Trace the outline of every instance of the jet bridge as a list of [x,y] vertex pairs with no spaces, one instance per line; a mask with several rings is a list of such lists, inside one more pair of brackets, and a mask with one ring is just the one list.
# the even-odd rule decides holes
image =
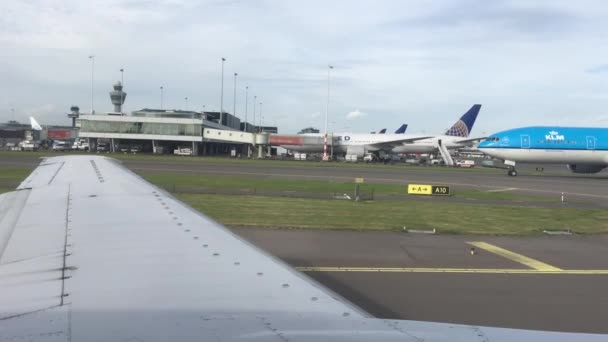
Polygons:
[[269,134],[265,132],[261,133],[252,133],[239,131],[223,130],[208,128],[203,128],[203,140],[206,141],[225,142],[234,143],[239,143],[251,145],[254,149],[258,151],[258,158],[262,158],[262,152],[264,147],[269,145]]

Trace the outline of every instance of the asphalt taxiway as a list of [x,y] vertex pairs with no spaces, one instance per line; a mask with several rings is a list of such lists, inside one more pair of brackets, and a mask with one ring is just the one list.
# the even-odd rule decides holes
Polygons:
[[234,229],[237,233],[307,274],[377,317],[418,320],[542,330],[608,333],[608,291],[608,236],[534,237],[433,236],[386,232],[365,232],[244,229]]

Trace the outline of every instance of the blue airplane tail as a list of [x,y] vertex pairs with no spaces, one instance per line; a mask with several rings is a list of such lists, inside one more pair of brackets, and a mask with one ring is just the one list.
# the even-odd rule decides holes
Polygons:
[[477,117],[481,107],[481,104],[475,104],[449,129],[446,131],[445,135],[452,136],[464,137],[468,137],[472,129]]
[[395,134],[404,134],[408,126],[407,124],[404,124],[400,126],[395,132]]

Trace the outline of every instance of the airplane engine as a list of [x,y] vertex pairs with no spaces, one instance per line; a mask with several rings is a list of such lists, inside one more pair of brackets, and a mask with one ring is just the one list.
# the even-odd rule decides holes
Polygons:
[[574,173],[581,173],[588,174],[597,173],[603,170],[608,165],[588,164],[568,164],[568,169]]
[[363,146],[348,146],[346,154],[349,155],[355,155],[359,158],[363,158],[366,153],[365,147]]

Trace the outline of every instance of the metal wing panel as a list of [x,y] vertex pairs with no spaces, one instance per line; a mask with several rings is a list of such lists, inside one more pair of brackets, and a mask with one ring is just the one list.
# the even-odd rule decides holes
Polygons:
[[[18,213],[17,219],[2,219],[2,232],[5,237],[9,237],[0,258],[0,294],[0,319],[21,315],[59,305],[62,297],[62,273],[65,238],[65,227],[67,202],[65,194],[59,188],[49,193],[47,187],[39,190],[23,190],[11,193],[11,201],[7,213],[11,214]],[[36,183],[36,179],[30,178],[31,183]],[[49,196],[58,199],[51,201]]]
[[48,185],[52,182],[63,166],[63,162],[64,158],[47,158],[49,159],[44,159],[42,163],[21,183],[17,189],[35,188],[39,188]]

